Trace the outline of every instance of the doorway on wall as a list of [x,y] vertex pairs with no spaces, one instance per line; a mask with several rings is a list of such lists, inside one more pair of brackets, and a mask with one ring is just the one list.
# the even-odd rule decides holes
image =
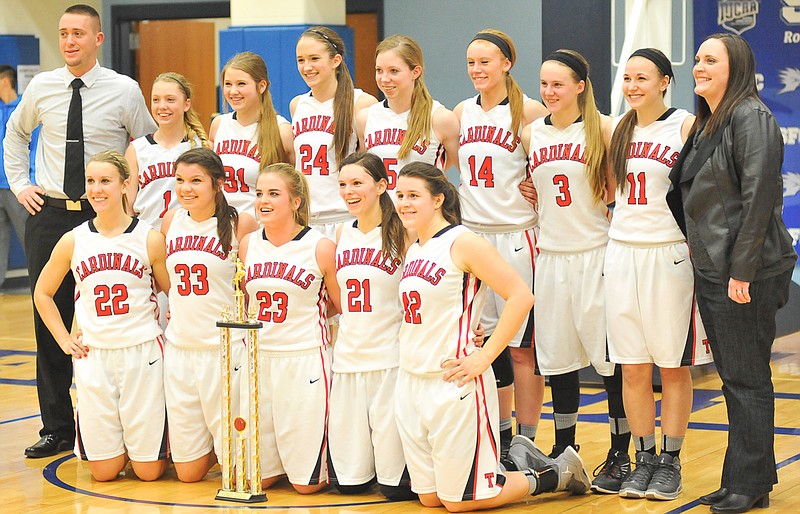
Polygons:
[[160,73],[171,71],[184,75],[194,87],[193,105],[207,131],[212,117],[217,111],[217,44],[216,39],[219,29],[227,27],[230,22],[230,2],[217,2],[201,2],[194,4],[166,4],[114,5],[110,6],[112,34],[112,68],[138,81],[145,98],[149,100],[153,81]]
[[[218,84],[218,50],[217,33],[230,24],[230,1],[169,4],[131,4],[110,6],[112,42],[112,68],[139,81],[144,97],[149,99],[153,81],[158,74],[168,70],[184,74],[194,86],[193,104],[207,130],[212,116],[217,112]],[[374,78],[374,57],[377,44],[383,37],[383,0],[346,0],[346,24],[355,31],[354,68],[355,86],[380,98]]]

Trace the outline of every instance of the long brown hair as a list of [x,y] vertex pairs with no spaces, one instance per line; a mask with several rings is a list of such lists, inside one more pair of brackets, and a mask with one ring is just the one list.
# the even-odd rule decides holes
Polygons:
[[252,52],[242,52],[235,55],[227,62],[222,71],[221,80],[223,84],[226,71],[230,68],[239,70],[247,74],[254,80],[257,88],[262,81],[266,81],[266,87],[260,98],[257,143],[262,167],[274,163],[287,161],[286,153],[283,146],[277,121],[277,114],[273,104],[269,88],[270,83],[265,62],[259,55]]
[[[609,161],[613,168],[614,173],[619,191],[622,192],[626,184],[627,166],[627,157],[633,134],[636,125],[638,121],[636,109],[630,109],[619,121],[613,133],[610,144],[609,151]],[[644,55],[638,51],[634,52],[629,59],[633,57],[642,57],[646,58],[652,62],[659,78],[670,77],[670,84],[673,74],[672,69],[668,59],[660,50],[653,48],[648,48],[647,51],[654,53],[662,58],[662,62],[668,66],[667,70],[662,70],[656,62]],[[662,93],[662,97],[666,95],[666,88]],[[667,71],[666,75],[663,71]]]
[[[196,145],[195,138],[200,139],[202,146],[206,148],[212,148],[206,132],[193,106],[190,104],[189,109],[185,111],[183,116],[184,128],[186,135],[191,147]],[[185,99],[191,101],[193,94],[193,90],[192,86],[184,76],[178,73],[172,72],[165,72],[156,77],[153,83],[164,82],[171,82],[177,84]]]
[[220,185],[224,181],[225,175],[223,164],[219,156],[209,148],[194,148],[185,152],[178,157],[174,164],[175,170],[181,164],[198,166],[210,177],[215,193],[215,215],[217,222],[217,234],[226,259],[232,247],[232,242],[239,217],[236,208],[228,204],[227,200]]
[[729,70],[728,83],[722,98],[719,104],[713,113],[704,97],[697,96],[697,112],[695,121],[691,129],[691,134],[705,126],[704,133],[709,136],[716,132],[720,127],[730,116],[737,105],[746,99],[753,98],[761,102],[755,79],[755,58],[751,47],[745,40],[736,34],[726,33],[716,33],[707,37],[704,42],[710,39],[719,39],[723,44],[728,54]]
[[342,59],[335,72],[335,76],[337,83],[333,104],[333,115],[334,123],[333,144],[336,163],[342,163],[349,152],[349,143],[354,130],[354,87],[350,73],[344,59],[346,50],[343,40],[335,31],[323,26],[315,26],[304,31],[301,37],[311,38],[324,44],[328,50],[329,57],[333,58],[338,54]]
[[415,80],[411,100],[411,107],[408,117],[408,126],[398,153],[398,159],[404,159],[409,155],[415,144],[419,141],[427,145],[430,141],[431,129],[431,115],[433,100],[424,82],[424,62],[421,47],[413,38],[399,33],[388,37],[381,42],[376,49],[376,57],[381,53],[392,50],[412,69],[419,66],[421,70],[419,77]]
[[586,71],[586,79],[581,78],[573,68],[559,61],[552,61],[568,69],[574,81],[578,84],[582,79],[585,84],[584,90],[577,97],[578,106],[584,123],[586,138],[585,163],[588,171],[590,184],[595,204],[605,202],[607,183],[607,153],[602,133],[601,120],[596,104],[593,91],[592,83],[589,77],[589,64],[581,54],[573,50],[561,49],[554,52],[567,54],[581,63]]
[[[404,254],[406,233],[392,200],[387,191],[380,195],[379,202],[381,210],[381,229],[382,249],[383,253],[392,257],[402,259]],[[382,159],[374,154],[366,152],[358,152],[347,156],[341,164],[340,170],[347,165],[357,165],[364,169],[376,183],[385,180],[388,189],[389,178]]]
[[432,165],[422,162],[416,161],[403,166],[398,175],[398,179],[401,177],[409,177],[418,178],[424,181],[429,192],[434,196],[441,194],[445,197],[442,206],[442,216],[451,224],[461,224],[462,220],[460,205],[459,194],[455,187],[439,169]]

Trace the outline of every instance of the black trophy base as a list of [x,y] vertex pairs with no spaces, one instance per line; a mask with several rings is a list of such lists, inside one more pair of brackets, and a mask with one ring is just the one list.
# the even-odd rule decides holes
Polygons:
[[216,500],[224,500],[242,503],[258,503],[267,501],[267,497],[265,492],[257,493],[253,493],[246,491],[229,491],[220,489],[215,497]]

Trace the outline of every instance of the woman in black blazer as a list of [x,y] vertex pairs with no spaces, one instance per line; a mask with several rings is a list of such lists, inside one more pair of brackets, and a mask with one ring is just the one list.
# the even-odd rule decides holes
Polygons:
[[748,44],[739,36],[726,33],[710,35],[698,49],[693,70],[698,98],[697,115],[690,138],[671,175],[676,193],[683,201],[672,204],[674,214],[686,233],[695,269],[697,298],[723,388],[729,420],[729,434],[720,489],[699,499],[701,503],[712,505],[711,513],[745,512],[752,508],[769,506],[769,493],[777,480],[774,452],[774,397],[770,366],[770,353],[776,330],[775,313],[786,303],[791,276],[797,256],[782,218],[783,194],[781,168],[783,157],[783,144],[779,127],[769,109],[761,102],[756,88],[754,55]]

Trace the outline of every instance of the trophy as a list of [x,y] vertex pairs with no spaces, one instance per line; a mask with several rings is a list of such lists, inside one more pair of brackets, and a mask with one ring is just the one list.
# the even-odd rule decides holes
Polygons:
[[[234,252],[231,257],[236,267],[234,279],[234,309],[232,317],[228,306],[222,311],[222,320],[215,323],[220,330],[220,348],[222,379],[222,460],[220,464],[222,472],[222,486],[214,499],[247,503],[264,502],[267,498],[261,487],[259,409],[258,347],[259,343],[258,331],[262,327],[262,323],[255,320],[254,310],[247,316],[244,306],[244,294],[241,288],[241,282],[246,273],[242,262]],[[238,413],[231,412],[231,329],[244,329],[247,335],[247,368],[249,409],[247,420]]]

